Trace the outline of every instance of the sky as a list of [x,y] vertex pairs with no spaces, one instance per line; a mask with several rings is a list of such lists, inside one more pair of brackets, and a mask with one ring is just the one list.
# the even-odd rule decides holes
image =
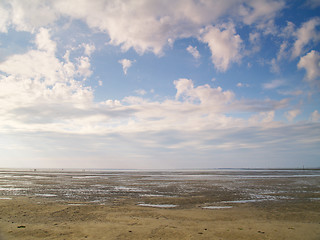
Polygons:
[[69,0],[0,0],[0,168],[96,168],[119,169],[253,168],[289,168],[320,167],[320,0],[298,1],[246,0]]

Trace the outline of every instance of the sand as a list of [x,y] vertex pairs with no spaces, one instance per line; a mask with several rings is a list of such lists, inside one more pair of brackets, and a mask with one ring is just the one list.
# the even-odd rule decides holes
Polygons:
[[[47,198],[14,196],[0,199],[0,228],[2,240],[55,239],[135,239],[269,239],[320,239],[320,210],[319,201],[269,202],[234,204],[227,208],[204,208],[200,206],[167,208],[140,206],[134,201],[124,198],[111,203],[102,205],[83,202],[61,202],[53,201]],[[179,203],[179,198],[174,202]]]

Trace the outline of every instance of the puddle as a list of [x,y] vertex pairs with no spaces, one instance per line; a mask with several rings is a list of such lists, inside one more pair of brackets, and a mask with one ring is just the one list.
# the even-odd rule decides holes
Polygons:
[[168,197],[166,195],[158,194],[140,194],[141,197]]
[[141,203],[137,205],[141,206],[146,207],[163,208],[174,208],[178,206],[179,205],[167,204],[147,204]]
[[147,190],[137,188],[133,187],[119,186],[114,187],[114,190],[117,191],[132,192],[146,192]]
[[228,209],[233,207],[231,206],[206,206],[201,208],[205,209]]
[[27,190],[27,188],[21,188],[7,187],[3,187],[5,188],[1,187],[0,186],[0,191],[20,191]]
[[58,195],[52,194],[35,194],[35,196],[48,197],[55,197]]
[[222,203],[249,203],[256,202],[265,201],[268,199],[250,199],[248,200],[241,200],[227,201],[222,201]]

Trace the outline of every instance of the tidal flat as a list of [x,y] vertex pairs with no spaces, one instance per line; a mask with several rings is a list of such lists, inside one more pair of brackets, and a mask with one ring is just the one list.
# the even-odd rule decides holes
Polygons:
[[183,170],[149,170],[82,170],[32,169],[1,169],[0,174],[0,235],[3,240],[18,239],[319,239],[320,233],[320,170],[247,169]]

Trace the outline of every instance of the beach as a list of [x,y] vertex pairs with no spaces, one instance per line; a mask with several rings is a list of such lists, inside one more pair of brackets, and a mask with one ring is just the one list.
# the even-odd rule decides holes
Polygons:
[[79,171],[75,172],[55,171],[5,171],[0,172],[0,228],[2,240],[19,239],[320,239],[320,205],[319,176],[317,171],[229,171],[133,172],[89,172]]

